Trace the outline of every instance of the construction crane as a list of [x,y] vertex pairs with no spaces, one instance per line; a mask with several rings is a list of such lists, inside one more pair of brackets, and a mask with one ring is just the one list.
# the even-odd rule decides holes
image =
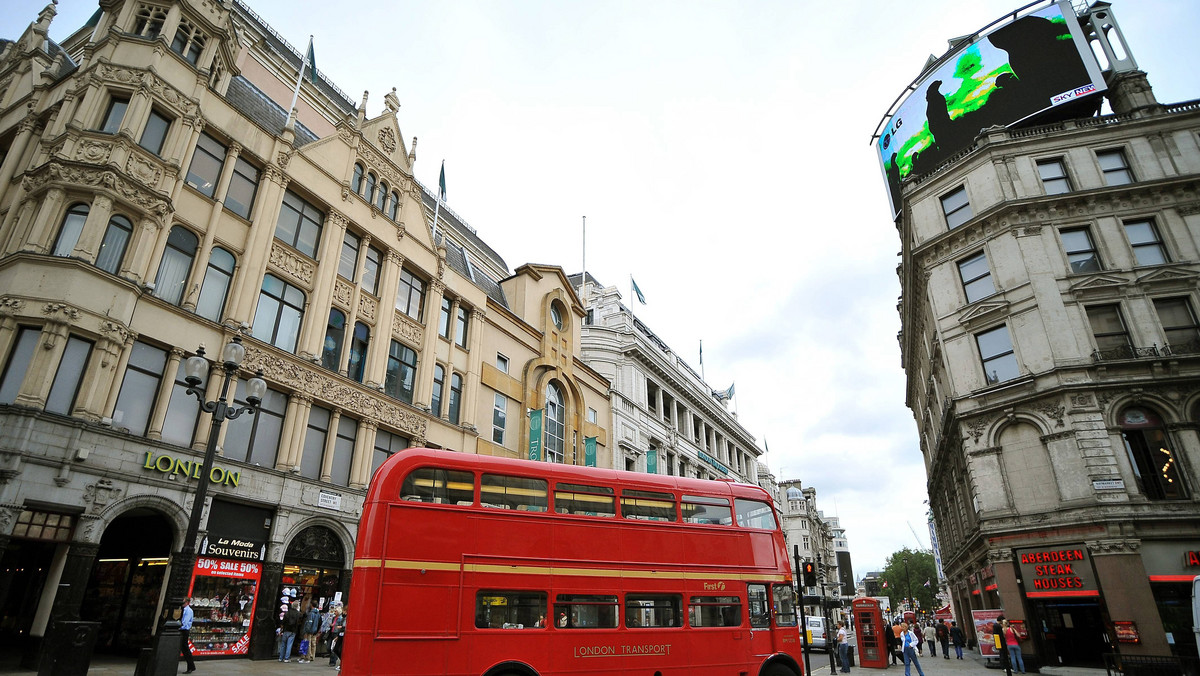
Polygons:
[[929,550],[929,547],[923,544],[920,539],[915,529],[911,524],[911,522],[906,522],[916,541],[918,545],[918,550],[925,551]]

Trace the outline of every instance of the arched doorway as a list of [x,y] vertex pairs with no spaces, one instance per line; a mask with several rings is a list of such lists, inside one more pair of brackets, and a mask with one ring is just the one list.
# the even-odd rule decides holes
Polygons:
[[131,655],[150,645],[158,604],[173,540],[173,528],[165,515],[151,509],[137,508],[120,515],[105,529],[84,595],[80,611],[80,619],[100,621],[96,650]]
[[[329,527],[314,524],[302,530],[293,539],[285,552],[281,582],[276,597],[279,601],[275,620],[281,619],[287,603],[298,603],[301,611],[306,610],[310,602],[317,602],[324,612],[334,601],[344,600],[349,584],[349,571],[345,569],[345,550],[340,539]],[[293,650],[298,653],[300,640],[296,640]]]

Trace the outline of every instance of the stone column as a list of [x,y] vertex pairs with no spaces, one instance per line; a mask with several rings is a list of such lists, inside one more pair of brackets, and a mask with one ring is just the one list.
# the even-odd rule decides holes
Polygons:
[[[486,315],[485,310],[473,309],[471,316],[471,323],[474,328],[469,332],[468,355],[468,368],[464,378],[463,395],[460,407],[460,425],[478,428],[476,419],[480,406],[477,400],[480,388],[482,367],[482,343],[483,325]],[[579,402],[579,406],[584,406],[583,402]]]
[[371,463],[374,447],[374,442],[378,426],[377,422],[363,419],[359,423],[350,474],[349,484],[351,488],[362,489],[366,487],[370,479]]
[[104,234],[112,214],[113,203],[111,198],[104,195],[96,195],[93,200],[86,220],[73,251],[72,256],[91,263],[95,261]]
[[1090,540],[1086,544],[1093,559],[1098,583],[1110,618],[1114,620],[1132,620],[1139,631],[1141,642],[1136,644],[1121,644],[1121,653],[1133,655],[1171,655],[1171,647],[1166,641],[1166,635],[1155,603],[1147,572],[1139,552],[1141,541],[1134,539]]
[[37,118],[33,115],[33,111],[29,110],[27,115],[18,125],[18,133],[11,144],[2,164],[0,164],[0,194],[6,193],[18,163],[23,163],[25,152],[32,137]]
[[[51,611],[50,622],[80,620],[79,613],[93,566],[100,547],[99,543],[72,542],[68,551]],[[81,519],[95,519],[95,517],[81,517]]]
[[64,352],[70,329],[68,321],[78,316],[78,310],[59,304],[47,304],[42,311],[48,315],[62,313],[65,317],[53,317],[43,325],[37,344],[40,349],[35,349],[14,403],[33,408],[44,408],[60,360]]
[[[172,348],[169,352],[164,370],[146,433],[146,438],[156,440],[160,439],[169,403],[181,361],[184,355],[184,350],[177,348]],[[210,370],[210,383],[213,378]]]
[[395,298],[404,257],[398,253],[389,249],[385,256],[380,274],[380,302],[377,309],[375,337],[369,351],[371,355],[368,368],[365,372],[364,381],[368,383],[376,383],[382,386],[386,379],[386,371],[391,341],[393,337],[393,325],[397,311],[395,307]]
[[331,305],[340,254],[340,247],[349,220],[342,214],[334,210],[330,210],[324,221],[313,283],[313,288],[300,332],[296,353],[321,356],[321,347],[328,318],[328,310]]
[[418,363],[417,378],[415,385],[414,403],[428,410],[430,405],[434,367],[437,360],[438,332],[438,320],[442,296],[445,291],[445,285],[439,280],[432,280],[429,285],[429,291],[425,300],[426,308],[424,315],[426,319],[424,339],[424,343],[421,347]]
[[337,432],[342,414],[341,408],[334,408],[331,413],[326,435],[325,445],[321,462],[320,473],[320,480],[323,482],[330,482],[336,446]]
[[127,251],[121,263],[119,275],[133,280],[142,284],[147,278],[149,268],[155,263],[151,256],[163,223],[155,218],[147,216],[140,219],[135,225]]
[[278,454],[275,469],[283,471],[294,471],[298,469],[307,430],[307,424],[312,404],[312,397],[298,392],[290,397]]
[[251,227],[247,239],[247,244],[231,285],[230,297],[227,303],[226,316],[234,322],[252,324],[258,297],[267,266],[273,237],[282,203],[283,195],[289,182],[288,177],[276,166],[268,165],[263,172],[268,180],[261,184],[265,189],[256,198],[256,203],[251,216]]
[[191,290],[199,288],[203,281],[207,268],[219,221],[223,213],[223,201],[226,196],[236,162],[243,147],[239,143],[231,143],[228,149],[214,194],[214,202],[211,207],[201,241],[196,252],[183,297],[182,306],[185,310],[194,311],[197,303],[198,293]]
[[258,591],[255,600],[253,629],[248,650],[250,659],[255,660],[277,659],[278,653],[275,647],[276,640],[275,629],[279,626],[278,613],[278,598],[277,593],[282,582],[283,562],[263,562]]

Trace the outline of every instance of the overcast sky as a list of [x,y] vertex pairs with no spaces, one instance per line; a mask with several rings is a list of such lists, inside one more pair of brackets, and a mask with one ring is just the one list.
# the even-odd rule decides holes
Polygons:
[[[900,246],[870,138],[881,117],[932,54],[942,55],[950,38],[968,34],[1021,5],[1019,0],[872,2],[606,0],[602,2],[468,1],[347,3],[255,0],[249,6],[301,52],[314,34],[317,68],[357,102],[369,90],[368,118],[383,113],[383,95],[397,87],[404,142],[417,135],[417,180],[435,186],[441,159],[445,160],[449,204],[514,268],[525,262],[556,264],[577,273],[582,265],[581,218],[587,216],[587,270],[628,297],[631,274],[648,301],[638,316],[699,371],[698,346],[703,339],[706,377],[714,389],[735,383],[738,418],[769,452],[764,458],[777,479],[798,478],[817,490],[819,508],[842,517],[857,577],[882,568],[887,555],[903,546],[928,547],[925,471],[899,361],[896,268]],[[1192,0],[1113,0],[1113,11],[1161,103],[1200,98],[1195,31],[1200,25],[1200,4]],[[44,5],[43,0],[3,0],[0,36],[15,39]],[[62,40],[95,12],[95,0],[62,0],[50,37]]]

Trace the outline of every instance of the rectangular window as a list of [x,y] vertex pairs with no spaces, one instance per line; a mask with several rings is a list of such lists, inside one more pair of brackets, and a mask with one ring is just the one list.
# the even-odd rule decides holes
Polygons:
[[406,269],[402,269],[396,300],[396,309],[404,313],[411,318],[419,322],[423,322],[423,310],[425,290],[425,283]]
[[[269,388],[264,395],[260,406],[254,415],[246,414],[228,422],[228,426],[223,447],[223,453],[226,458],[262,467],[275,468],[288,399],[286,394]],[[237,406],[246,406],[244,399],[238,398],[234,400]]]
[[530,478],[499,475],[484,473],[481,478],[480,492],[480,504],[484,507],[524,511],[545,512],[548,508],[548,485],[545,480]]
[[727,499],[701,496],[682,495],[681,508],[682,520],[686,523],[716,525],[733,525],[732,511]]
[[331,415],[330,410],[314,405],[310,409],[303,447],[300,471],[302,476],[316,480],[320,478],[320,474]]
[[450,391],[448,411],[448,421],[454,424],[459,424],[462,395],[462,376],[457,373],[452,373],[450,384]]
[[45,411],[70,415],[75,402],[79,387],[86,369],[87,362],[92,346],[91,342],[72,335],[68,340],[45,405]]
[[1014,350],[1007,326],[1002,326],[980,333],[975,336],[983,367],[987,384],[992,385],[1017,377],[1019,372]]
[[618,626],[618,597],[614,595],[559,594],[556,598],[554,614],[556,625],[561,628],[612,628]]
[[170,119],[159,113],[152,110],[138,145],[156,155],[160,154],[170,126]]
[[1194,354],[1200,352],[1200,326],[1187,298],[1160,298],[1153,301],[1163,329],[1166,342],[1172,354]]
[[625,604],[626,626],[630,628],[649,628],[682,627],[682,596],[678,594],[627,594]]
[[205,35],[189,21],[181,19],[176,30],[175,36],[170,48],[193,65],[196,65],[203,50],[205,42]]
[[396,453],[410,447],[411,443],[408,438],[380,429],[376,431],[372,463],[371,476],[373,477],[375,473],[386,460]]
[[70,542],[73,538],[74,517],[70,515],[50,512],[25,509],[19,515],[14,525],[12,533],[13,537],[61,542]]
[[972,218],[973,214],[965,186],[961,186],[955,190],[941,198],[942,207],[948,225],[951,230],[958,227]]
[[654,521],[676,521],[676,508],[674,494],[634,490],[623,490],[621,497],[621,513],[623,518]]
[[300,326],[303,318],[304,294],[300,289],[284,282],[273,275],[265,274],[252,330],[253,337],[290,352],[295,350]]
[[554,503],[556,512],[562,514],[574,514],[578,515],[611,517],[615,516],[615,506],[614,489],[607,487],[558,483],[555,488]]
[[1099,272],[1102,268],[1097,251],[1093,242],[1088,228],[1075,228],[1060,231],[1060,235],[1072,274]]
[[1050,195],[1067,193],[1071,191],[1071,185],[1065,168],[1065,164],[1062,158],[1037,161],[1037,168],[1044,187],[1045,194]]
[[122,382],[114,412],[113,419],[114,426],[128,429],[131,434],[138,436],[145,436],[150,417],[161,381],[166,362],[167,351],[136,341],[132,347],[127,369]]
[[755,500],[739,498],[735,498],[736,519],[739,526],[747,528],[776,530],[777,526],[774,514],[770,504]]
[[1095,152],[1105,184],[1109,186],[1125,185],[1133,182],[1133,178],[1123,150],[1117,149]]
[[206,133],[202,133],[199,138],[186,177],[186,183],[208,197],[213,197],[215,190],[227,152],[227,148]]
[[507,398],[504,394],[497,392],[494,396],[493,425],[492,441],[497,444],[502,445],[504,444],[506,421]]
[[330,483],[345,486],[349,485],[352,460],[357,435],[358,421],[343,415],[339,418],[333,452],[333,461],[331,467],[331,474]]
[[215,322],[221,320],[236,263],[235,257],[223,248],[215,247],[211,250],[196,309],[197,314]]
[[546,616],[548,595],[544,592],[530,591],[508,591],[478,590],[476,599],[475,626],[482,629],[488,628],[497,629],[532,629],[543,628],[547,626]]
[[972,303],[978,300],[992,295],[996,293],[990,274],[986,252],[980,252],[979,254],[958,262],[958,267],[967,302]]
[[355,280],[355,273],[357,268],[358,252],[361,241],[359,237],[348,231],[344,235],[343,244],[339,261],[338,274],[341,277],[352,282]]
[[1140,220],[1124,223],[1125,230],[1134,254],[1138,266],[1158,265],[1168,262],[1164,245],[1155,225],[1152,220]]
[[403,500],[408,501],[456,505],[474,505],[474,475],[470,472],[426,467],[414,470],[405,479],[401,488],[401,496]]
[[289,189],[285,194],[276,227],[275,237],[307,256],[315,259],[318,247],[324,216],[321,211]]
[[1131,343],[1127,329],[1123,322],[1119,307],[1115,304],[1086,307],[1086,311],[1095,339],[1098,351],[1111,358],[1132,357]]
[[[200,411],[200,403],[194,396],[187,393],[188,385],[185,380],[186,375],[185,368],[186,360],[180,360],[176,371],[162,432],[162,440],[179,446],[188,447],[194,442]],[[206,389],[203,381],[198,388],[202,393]]]
[[438,332],[440,336],[448,339],[450,335],[452,300],[447,297],[443,297],[440,310]]
[[445,370],[443,366],[439,365],[435,365],[433,385],[430,408],[433,416],[441,418],[442,398],[445,378],[444,376]]
[[771,610],[772,606],[768,596],[767,584],[747,584],[747,590],[749,617],[751,626],[755,628],[769,628],[771,624]]
[[118,132],[129,103],[129,98],[123,98],[113,97],[110,101],[105,114],[104,120],[99,130],[101,133],[114,134]]
[[390,345],[388,363],[385,375],[384,388],[385,394],[409,404],[413,402],[415,377],[417,364],[417,355],[415,351],[399,342],[392,340]]
[[35,352],[41,330],[34,327],[20,327],[13,348],[0,381],[0,404],[12,404],[15,400]]
[[459,346],[464,348],[467,346],[468,334],[468,317],[469,309],[460,305],[457,310],[457,314],[455,336],[455,343]]
[[509,359],[504,355],[498,353],[496,359],[496,368],[501,372],[506,374],[509,373]]
[[740,598],[736,596],[692,596],[689,605],[689,621],[691,626],[695,628],[718,627],[736,627],[742,624],[740,615],[741,607]]
[[588,407],[586,417],[587,422],[593,423],[597,423],[598,419],[598,412],[593,408]]
[[229,185],[224,200],[224,206],[234,213],[246,219],[250,217],[259,181],[260,173],[257,168],[239,156],[235,162]]
[[774,597],[775,617],[777,626],[797,626],[797,616],[794,604],[794,595],[791,586],[786,584],[774,584],[772,587]]
[[372,295],[378,295],[378,290],[377,286],[383,253],[375,247],[368,247],[364,264],[361,282],[362,288]]

